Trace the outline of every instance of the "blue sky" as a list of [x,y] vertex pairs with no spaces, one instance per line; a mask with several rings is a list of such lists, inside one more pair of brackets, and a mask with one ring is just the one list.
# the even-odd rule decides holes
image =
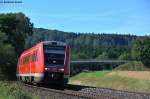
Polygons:
[[150,33],[150,0],[22,0],[23,4],[4,4],[0,3],[0,13],[15,12],[22,12],[26,14],[31,20],[33,22],[35,27],[39,27],[51,29],[56,29],[69,32],[83,32],[108,33],[119,33],[124,34],[145,35],[149,35]]

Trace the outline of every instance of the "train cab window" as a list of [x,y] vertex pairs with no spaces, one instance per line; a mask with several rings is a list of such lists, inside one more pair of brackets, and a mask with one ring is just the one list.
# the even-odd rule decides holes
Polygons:
[[44,48],[44,57],[45,61],[44,59],[45,64],[47,67],[52,66],[63,66],[64,65],[65,51],[65,46],[51,46],[45,45]]

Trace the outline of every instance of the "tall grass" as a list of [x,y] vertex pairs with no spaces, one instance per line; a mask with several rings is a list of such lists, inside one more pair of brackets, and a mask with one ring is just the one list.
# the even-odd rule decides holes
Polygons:
[[30,93],[29,95],[26,91],[25,93],[23,89],[21,89],[21,88],[18,84],[12,83],[7,82],[9,81],[0,81],[0,99],[32,99],[33,98]]

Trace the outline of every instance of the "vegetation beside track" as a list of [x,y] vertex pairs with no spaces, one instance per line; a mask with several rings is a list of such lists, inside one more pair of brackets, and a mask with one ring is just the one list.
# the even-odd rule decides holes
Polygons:
[[29,93],[25,92],[23,91],[25,90],[21,89],[21,85],[20,87],[17,83],[13,83],[6,81],[0,81],[0,99],[37,99],[37,97],[33,96]]
[[[97,71],[93,72],[83,72],[71,78],[69,83],[71,84],[75,84],[89,86],[100,87],[116,89],[121,90],[137,92],[143,92],[150,93],[150,79],[148,75],[146,74],[150,73],[150,72],[146,71],[125,71],[127,72],[123,71]],[[144,79],[140,79],[142,78],[143,75],[144,77]],[[131,74],[132,72],[132,76]],[[118,72],[120,73],[117,73]],[[125,76],[126,75],[128,76]]]
[[125,71],[123,70],[128,71],[145,71],[150,70],[148,67],[147,69],[147,65],[146,67],[142,62],[138,61],[131,61],[129,62],[116,67],[114,70],[119,70],[123,71],[121,70]]

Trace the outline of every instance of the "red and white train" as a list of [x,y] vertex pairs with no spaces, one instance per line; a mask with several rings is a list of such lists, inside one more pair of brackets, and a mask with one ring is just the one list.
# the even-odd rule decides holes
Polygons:
[[33,47],[27,50],[22,53],[18,60],[17,72],[16,75],[19,80],[27,82],[38,83],[54,83],[63,84],[67,83],[70,75],[70,47],[64,43],[63,42],[53,41],[45,41],[37,44]]

